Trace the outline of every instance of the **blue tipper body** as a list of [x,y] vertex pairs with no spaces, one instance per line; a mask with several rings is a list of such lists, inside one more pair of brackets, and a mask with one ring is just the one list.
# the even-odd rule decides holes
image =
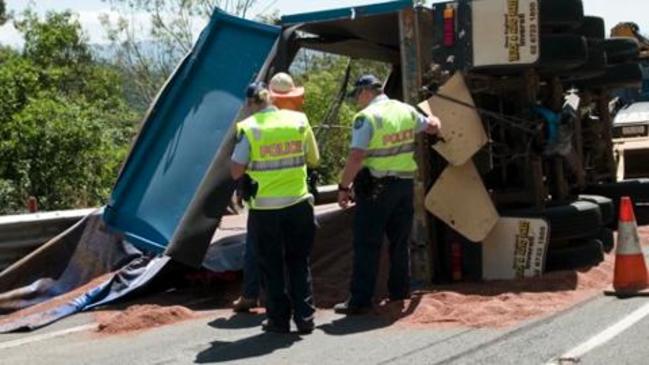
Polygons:
[[145,251],[160,253],[164,251],[214,157],[243,105],[245,86],[254,78],[264,64],[280,33],[280,28],[234,17],[217,9],[194,47],[167,82],[146,117],[137,139],[116,183],[103,218],[108,226],[123,233],[127,240]]
[[[254,80],[269,58],[281,32],[281,28],[235,17],[217,9],[193,49],[184,59],[165,85],[149,111],[130,154],[119,176],[104,214],[104,220],[110,228],[124,234],[126,240],[144,251],[156,254],[163,253],[171,241],[211,164],[228,135],[243,104],[246,84]],[[413,0],[399,0],[377,4],[286,16],[282,18],[283,25],[325,22],[340,19],[350,19],[396,12],[413,5]]]

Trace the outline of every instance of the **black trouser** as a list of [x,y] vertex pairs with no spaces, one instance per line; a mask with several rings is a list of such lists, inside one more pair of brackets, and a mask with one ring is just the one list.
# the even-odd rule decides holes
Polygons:
[[355,306],[367,306],[371,305],[375,287],[382,242],[385,233],[389,242],[390,269],[389,274],[388,287],[390,298],[395,300],[408,298],[409,292],[410,271],[409,264],[409,238],[413,221],[413,181],[409,179],[399,179],[393,178],[383,182],[379,193],[374,196],[357,196],[353,240],[354,250],[353,273],[351,287],[351,304]]
[[256,245],[254,236],[254,232],[249,229],[246,235],[245,249],[244,254],[243,275],[242,296],[247,299],[258,299],[260,294],[260,275],[258,267],[258,261],[256,251]]
[[249,215],[248,229],[254,230],[256,236],[255,240],[260,271],[266,288],[266,310],[268,319],[282,326],[288,324],[293,311],[293,319],[298,323],[312,321],[315,310],[313,299],[309,257],[312,249],[315,232],[314,212],[310,203],[306,201],[289,207],[275,210],[251,210]]

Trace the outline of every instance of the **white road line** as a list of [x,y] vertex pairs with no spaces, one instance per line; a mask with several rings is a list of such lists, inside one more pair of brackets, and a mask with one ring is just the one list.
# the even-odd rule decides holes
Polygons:
[[567,364],[579,362],[580,357],[581,357],[595,348],[611,340],[641,320],[649,315],[649,303],[647,303],[618,322],[594,336],[587,341],[574,348],[555,359],[547,363],[548,365]]
[[91,324],[88,324],[66,329],[49,333],[42,334],[18,339],[4,342],[0,342],[0,350],[20,346],[31,343],[45,340],[83,331],[96,329],[98,325],[95,323]]

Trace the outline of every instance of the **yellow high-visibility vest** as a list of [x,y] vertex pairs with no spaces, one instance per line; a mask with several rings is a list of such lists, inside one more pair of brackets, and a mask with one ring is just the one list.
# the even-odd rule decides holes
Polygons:
[[306,181],[307,174],[305,150],[305,139],[309,126],[306,115],[302,113],[288,110],[278,110],[257,113],[237,124],[237,133],[244,133],[250,144],[251,149],[247,172],[258,184],[257,196],[249,201],[249,208],[259,210],[282,209],[310,198]]
[[387,100],[369,106],[357,114],[355,118],[364,117],[372,126],[373,132],[363,164],[377,177],[392,176],[404,178],[413,178],[417,167],[414,157],[416,120],[416,111],[408,105],[395,100]]

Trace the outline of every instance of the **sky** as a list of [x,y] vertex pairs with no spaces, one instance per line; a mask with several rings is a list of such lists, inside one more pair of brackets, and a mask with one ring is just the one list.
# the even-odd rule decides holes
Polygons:
[[[40,14],[50,10],[59,11],[69,9],[78,14],[81,24],[91,43],[101,44],[108,43],[99,20],[101,14],[111,14],[110,6],[103,0],[36,0],[30,2]],[[602,16],[605,20],[607,30],[622,21],[632,21],[638,23],[642,33],[649,34],[649,0],[583,0],[586,15]],[[253,14],[264,12],[269,13],[277,9],[282,15],[297,13],[383,2],[385,0],[258,0],[259,4],[252,9]],[[18,47],[22,44],[22,38],[10,23],[0,28],[0,44]],[[27,7],[30,1],[24,0],[5,0],[8,9],[18,12]],[[146,14],[141,14],[135,18],[145,26],[148,18]],[[195,27],[197,34],[204,24],[197,23]],[[442,2],[437,0],[431,1],[427,2]]]

